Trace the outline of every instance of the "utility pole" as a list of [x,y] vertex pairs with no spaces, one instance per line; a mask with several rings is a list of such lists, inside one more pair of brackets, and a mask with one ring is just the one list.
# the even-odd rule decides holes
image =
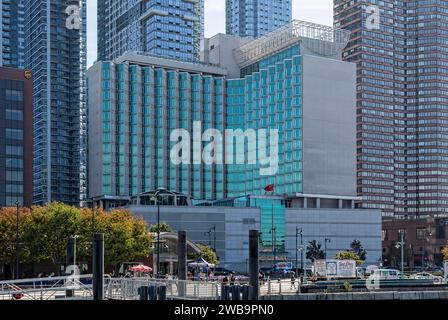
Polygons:
[[20,275],[19,270],[19,201],[16,201],[16,249],[16,277],[14,278],[19,279]]
[[325,259],[327,259],[327,242],[330,243],[331,243],[331,239],[327,238],[325,238]]
[[274,205],[272,202],[272,231],[271,229],[272,237],[272,249],[274,261],[274,268],[275,268],[277,263],[276,250],[276,232],[274,214]]
[[[296,227],[296,256],[295,260],[296,268],[296,277],[297,277],[299,273],[298,272],[298,237],[300,234],[301,240],[301,247],[303,244],[303,232],[302,228],[298,229],[300,228]],[[303,271],[303,260],[301,257],[301,268]]]

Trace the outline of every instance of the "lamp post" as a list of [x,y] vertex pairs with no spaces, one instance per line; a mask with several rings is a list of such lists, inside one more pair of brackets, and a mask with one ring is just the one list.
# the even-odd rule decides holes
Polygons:
[[274,268],[275,268],[277,263],[276,250],[276,232],[274,214],[274,205],[272,202],[272,231],[271,229],[272,237],[272,247],[274,262]]
[[213,230],[213,237],[214,235],[213,242],[213,249],[215,252],[216,254],[216,225],[215,225],[208,230],[210,231],[204,232],[204,235],[207,235],[208,233],[209,238],[209,242],[208,242],[210,247],[212,247],[212,242],[211,235]]
[[327,238],[325,238],[325,259],[327,259],[327,242],[330,243],[331,243],[331,239]]
[[92,207],[92,214],[91,218],[92,228],[92,236],[95,232],[95,209],[96,205],[94,201],[93,200]]
[[19,279],[19,201],[16,201],[16,277],[14,278]]
[[157,261],[156,266],[157,270],[157,274],[160,274],[160,204],[159,197],[161,190],[162,189],[155,190],[154,197],[151,197],[151,200],[153,200],[156,202],[157,208]]
[[400,242],[397,243],[396,248],[401,248],[401,271],[404,276],[404,230],[400,230]]
[[[300,228],[296,227],[296,262],[295,260],[296,266],[296,276],[298,276],[298,237],[300,234],[301,242],[301,246],[303,246],[303,232],[302,228],[298,229]],[[303,272],[303,256],[301,259],[301,269]]]

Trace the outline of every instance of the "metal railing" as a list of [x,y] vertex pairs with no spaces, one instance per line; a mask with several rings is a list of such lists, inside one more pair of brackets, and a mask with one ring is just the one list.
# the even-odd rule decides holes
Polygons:
[[74,277],[72,276],[39,278],[5,281],[0,281],[0,300],[41,300],[64,299],[68,299],[85,300],[92,299],[92,275],[82,275]]
[[348,292],[369,292],[393,290],[394,291],[403,291],[407,290],[416,291],[444,291],[448,290],[448,285],[446,280],[441,281],[437,281],[430,279],[407,279],[385,280],[360,279],[332,280],[300,283],[299,279],[293,282],[289,279],[274,279],[260,282],[260,296],[293,295],[304,293],[325,293]]
[[221,295],[221,284],[218,282],[192,281],[175,280],[144,278],[111,278],[109,279],[105,279],[105,299],[124,300],[140,300],[139,288],[151,286],[162,286],[166,287],[166,300],[219,300]]

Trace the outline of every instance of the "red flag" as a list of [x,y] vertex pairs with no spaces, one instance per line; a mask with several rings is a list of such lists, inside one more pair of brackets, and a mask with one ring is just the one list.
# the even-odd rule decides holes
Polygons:
[[273,192],[274,190],[274,186],[275,188],[274,184],[271,184],[267,186],[263,189],[267,192]]

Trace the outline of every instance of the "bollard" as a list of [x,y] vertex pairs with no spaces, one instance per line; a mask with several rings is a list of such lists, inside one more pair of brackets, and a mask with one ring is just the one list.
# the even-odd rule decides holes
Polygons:
[[144,286],[142,286],[138,288],[139,300],[142,301],[148,300],[148,287]]
[[168,300],[166,299],[167,295],[167,288],[164,284],[163,286],[159,286],[158,289],[158,300]]
[[282,292],[282,284],[281,279],[278,279],[279,289],[279,293],[281,296]]
[[152,285],[148,287],[148,300],[154,301],[157,300],[157,287],[154,285]]
[[222,285],[221,288],[221,300],[225,300],[223,301],[229,300],[229,293],[230,287],[227,285]]
[[239,287],[238,285],[235,285],[231,286],[231,300],[239,300]]
[[93,281],[92,279],[93,285],[93,300],[104,300],[104,234],[95,233],[93,239]]
[[[74,266],[75,262],[76,250],[76,241],[75,237],[71,236],[73,237],[69,237],[67,247],[67,251],[66,270],[66,274],[67,272],[67,268],[70,266]],[[67,289],[66,292],[66,296],[69,297],[73,297],[74,295],[74,289]],[[72,272],[76,272],[76,270],[74,267]]]
[[249,291],[250,287],[248,285],[244,285],[242,288],[242,300],[244,300],[245,301],[249,299]]
[[177,250],[178,256],[178,293],[179,297],[185,297],[187,292],[186,288],[186,284],[185,280],[187,280],[187,245],[186,241],[187,239],[187,235],[186,231],[178,231],[178,246]]
[[249,273],[250,281],[249,283],[251,288],[249,298],[251,300],[259,300],[259,230],[250,230],[249,233]]

